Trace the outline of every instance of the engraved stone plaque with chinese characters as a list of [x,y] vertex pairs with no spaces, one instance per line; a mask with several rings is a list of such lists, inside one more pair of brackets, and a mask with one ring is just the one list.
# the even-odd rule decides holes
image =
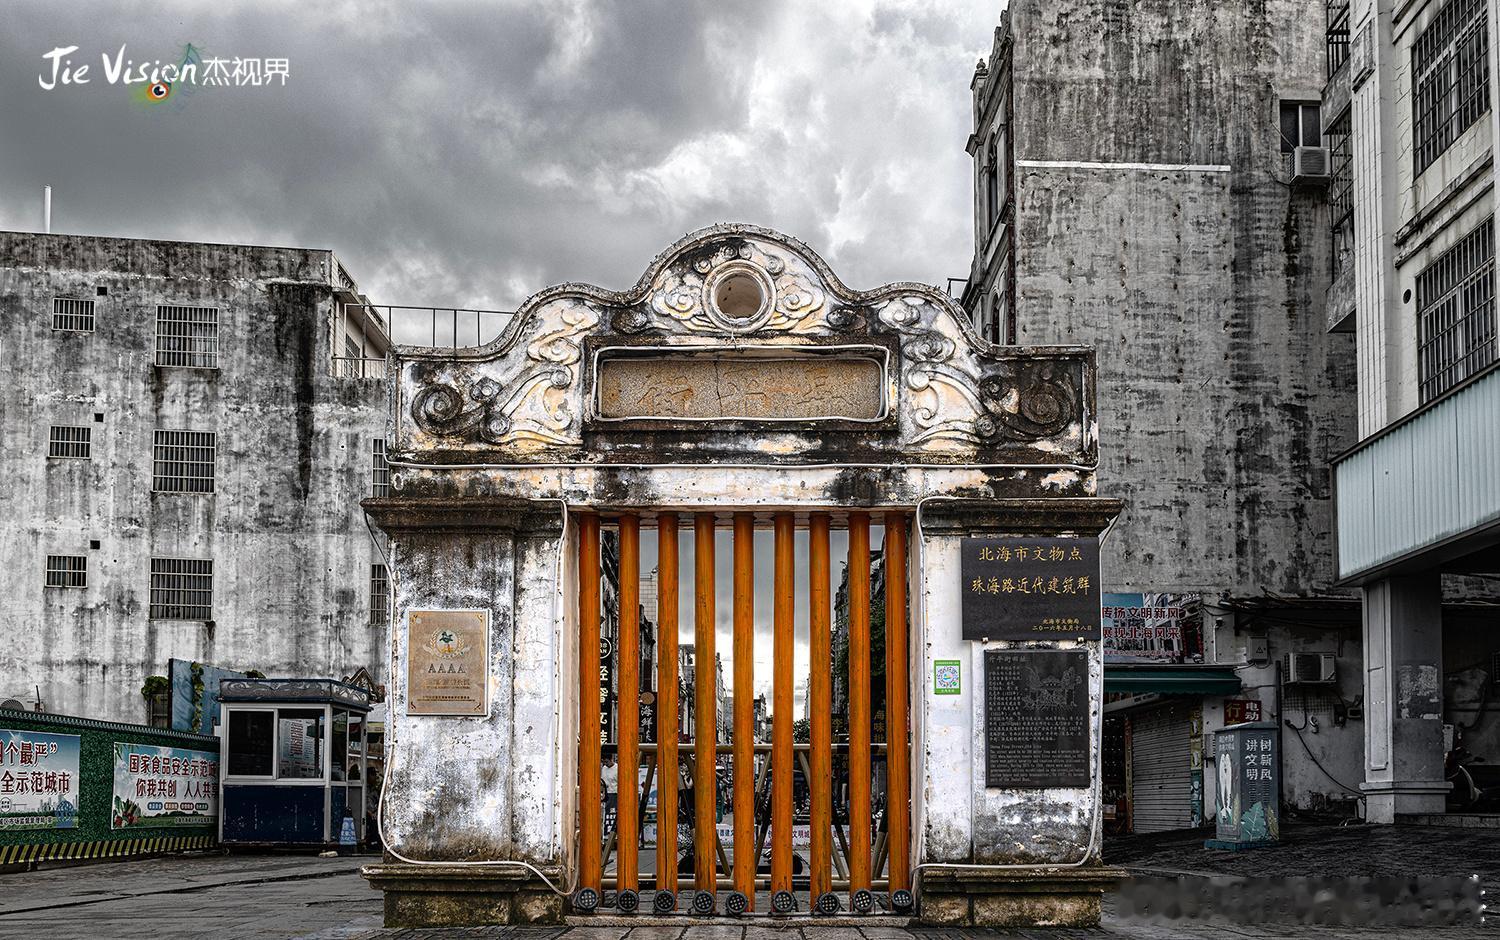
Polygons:
[[972,537],[962,539],[962,637],[967,640],[1029,640],[1059,638],[1100,638],[1101,597],[1099,589],[1099,548],[1097,539],[1058,537]]
[[408,616],[407,715],[483,716],[488,714],[489,611],[467,609],[463,610],[412,610]]
[[879,360],[858,356],[815,356],[745,357],[726,355],[688,357],[610,358],[600,361],[598,375],[598,412],[605,419],[750,420],[878,420],[885,415],[884,370]]
[[988,650],[984,658],[984,709],[986,787],[996,788],[1087,787],[1091,784],[1088,657],[1084,650]]

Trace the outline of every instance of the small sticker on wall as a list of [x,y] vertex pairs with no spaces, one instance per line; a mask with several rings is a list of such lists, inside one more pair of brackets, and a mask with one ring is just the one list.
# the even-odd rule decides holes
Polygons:
[[961,662],[957,660],[936,660],[934,664],[934,694],[941,695],[956,695],[961,693]]

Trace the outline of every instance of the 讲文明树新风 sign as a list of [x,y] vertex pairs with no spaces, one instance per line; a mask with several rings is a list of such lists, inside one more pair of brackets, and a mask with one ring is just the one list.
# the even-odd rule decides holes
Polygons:
[[1100,628],[1099,553],[1098,540],[1093,538],[1003,536],[999,537],[966,537],[961,541],[962,609],[962,637],[967,640],[1024,640],[1050,638],[1098,638]]
[[433,716],[488,716],[489,636],[489,611],[477,609],[445,610],[412,610],[408,616],[407,714]]
[[0,729],[0,830],[76,829],[81,785],[79,778],[80,736],[14,729]]
[[207,826],[216,824],[219,804],[219,755],[209,751],[117,742],[113,746],[113,771],[114,779],[111,828]]

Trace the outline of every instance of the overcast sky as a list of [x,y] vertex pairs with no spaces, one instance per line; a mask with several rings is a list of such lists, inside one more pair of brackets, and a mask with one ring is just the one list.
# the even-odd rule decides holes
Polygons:
[[[937,283],[966,273],[970,251],[969,84],[975,60],[987,52],[1003,3],[858,0],[741,3],[557,0],[492,4],[84,2],[6,0],[0,38],[0,228],[39,230],[43,184],[53,186],[53,231],[332,248],[375,302],[512,309],[531,292],[567,279],[620,288],[632,285],[652,256],[687,231],[719,221],[745,221],[784,230],[809,242],[855,287],[907,279]],[[177,62],[190,42],[206,58],[285,58],[286,86],[174,88],[165,103],[148,103],[142,85],[109,84],[101,56]],[[41,88],[52,77],[48,51],[74,45],[73,65],[89,65],[88,84]]]

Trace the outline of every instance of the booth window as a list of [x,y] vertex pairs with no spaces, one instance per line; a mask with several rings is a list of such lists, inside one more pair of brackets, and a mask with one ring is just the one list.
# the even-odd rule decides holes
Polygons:
[[335,710],[333,719],[331,753],[334,758],[331,763],[332,780],[341,781],[346,780],[345,756],[348,749],[349,729],[349,715],[346,711]]
[[325,730],[323,709],[284,709],[278,709],[278,758],[276,775],[278,779],[320,779],[324,776],[323,761]]
[[270,777],[273,772],[273,714],[269,711],[236,710],[230,711],[228,721],[227,776],[249,776]]

